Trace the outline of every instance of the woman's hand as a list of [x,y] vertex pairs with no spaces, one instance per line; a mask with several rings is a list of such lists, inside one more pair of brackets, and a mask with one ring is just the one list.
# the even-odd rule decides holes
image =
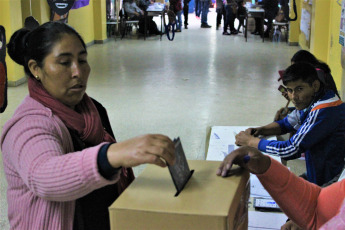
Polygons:
[[218,169],[216,174],[219,176],[223,176],[224,177],[228,175],[233,164],[236,164],[248,170],[252,173],[257,174],[261,174],[267,171],[271,164],[271,159],[267,156],[263,154],[258,150],[254,148],[246,146],[247,147],[242,147],[235,150],[229,154],[227,156],[223,161]]
[[147,163],[154,164],[165,168],[167,164],[172,165],[175,163],[175,151],[174,144],[169,137],[163,135],[157,134],[148,134],[142,136],[136,137],[122,142],[116,143],[111,145],[108,150],[107,155],[109,162],[114,168],[123,167],[132,167]]

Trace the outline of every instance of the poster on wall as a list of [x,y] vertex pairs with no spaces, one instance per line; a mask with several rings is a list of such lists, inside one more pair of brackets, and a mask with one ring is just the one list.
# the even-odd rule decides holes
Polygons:
[[341,64],[343,69],[345,69],[345,45],[344,47],[345,39],[345,0],[343,0],[341,4],[341,14],[340,25],[339,42],[340,43],[342,47],[341,52]]
[[6,42],[5,29],[4,27],[0,25],[0,113],[4,112],[7,106],[7,71],[5,59],[6,55]]
[[310,31],[311,17],[310,13],[305,9],[302,9],[301,17],[300,28],[301,32],[304,33],[306,40],[309,41],[310,37]]
[[340,26],[339,43],[343,46],[344,46],[345,32],[345,0],[343,0],[341,4],[341,13]]
[[69,22],[68,21],[68,13],[74,4],[74,0],[47,0],[49,5],[51,9],[51,15],[50,20],[53,21],[61,21],[65,23]]

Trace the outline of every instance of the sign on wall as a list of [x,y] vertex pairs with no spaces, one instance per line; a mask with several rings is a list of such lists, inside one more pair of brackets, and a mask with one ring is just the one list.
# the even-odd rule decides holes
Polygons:
[[340,27],[339,42],[343,47],[345,43],[345,0],[343,0],[341,4],[341,12]]
[[75,0],[74,4],[71,9],[76,9],[89,5],[89,0]]

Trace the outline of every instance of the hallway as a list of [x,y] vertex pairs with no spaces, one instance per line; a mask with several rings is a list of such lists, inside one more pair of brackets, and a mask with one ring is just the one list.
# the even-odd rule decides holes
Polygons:
[[[176,34],[174,41],[169,41],[164,34],[161,42],[158,36],[148,37],[145,42],[142,37],[130,36],[116,41],[112,38],[104,44],[96,44],[88,47],[88,60],[92,69],[89,80],[87,94],[102,103],[107,110],[113,130],[118,142],[140,135],[148,133],[161,133],[173,138],[180,136],[187,159],[205,159],[205,149],[206,131],[208,127],[216,125],[256,126],[263,125],[272,121],[276,110],[285,105],[286,100],[279,94],[278,70],[285,68],[290,64],[290,58],[300,48],[296,46],[289,46],[284,42],[274,43],[266,39],[263,44],[260,37],[249,34],[247,43],[242,34],[231,36],[222,36],[222,29],[216,31],[215,14],[213,8],[209,15],[209,23],[213,27],[209,29],[200,28],[200,23],[193,14],[189,14],[190,20],[189,29]],[[8,90],[9,105],[5,113],[0,115],[0,128],[11,117],[15,109],[27,93],[27,83]],[[6,197],[6,182],[3,171],[2,160],[0,160],[0,229],[8,229]],[[143,167],[134,168],[136,176],[142,171]]]

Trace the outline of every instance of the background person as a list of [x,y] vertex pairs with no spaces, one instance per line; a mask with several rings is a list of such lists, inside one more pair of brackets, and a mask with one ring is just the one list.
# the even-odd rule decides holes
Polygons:
[[184,25],[185,29],[188,29],[188,24],[189,26],[188,22],[189,6],[189,4],[191,0],[184,0],[183,3],[184,3],[183,7],[184,21]]
[[170,4],[169,6],[170,10],[171,10],[175,13],[176,17],[176,31],[174,32],[181,32],[182,30],[182,9],[183,11],[182,4],[182,0],[170,0]]
[[216,20],[216,30],[218,30],[220,25],[221,25],[221,21],[223,17],[223,24],[225,25],[226,16],[225,9],[224,5],[223,0],[216,0],[216,11],[217,15]]
[[[160,35],[161,33],[158,28],[156,23],[154,22],[153,17],[154,16],[147,16],[146,20],[147,26],[147,28],[149,32],[149,34],[154,35]],[[149,5],[154,3],[154,1],[150,0],[139,0],[138,7],[145,13]],[[143,34],[144,34],[145,30],[145,18],[144,16],[139,18],[139,32]]]
[[[229,35],[234,34],[232,35],[238,34],[238,33],[234,26],[234,21],[236,17],[236,13],[234,13],[234,9],[237,9],[237,2],[234,0],[226,0],[225,7],[225,11],[226,13],[224,26],[223,35]],[[230,33],[228,32],[227,31],[228,27],[230,27]]]
[[123,6],[125,11],[127,14],[129,19],[138,20],[144,16],[144,11],[138,7],[135,1],[136,0],[124,0],[123,2]]
[[212,27],[208,24],[208,20],[209,4],[209,0],[198,0],[200,5],[201,17],[201,28],[210,28]]
[[8,45],[8,53],[15,62],[23,66],[28,78],[29,93],[16,110],[13,116],[2,128],[1,145],[4,169],[8,185],[7,191],[8,215],[11,229],[110,229],[108,207],[134,179],[131,167],[146,163],[151,163],[165,168],[166,163],[174,164],[174,146],[172,141],[164,135],[145,135],[116,143],[105,108],[85,93],[90,70],[85,43],[77,32],[68,25],[58,22],[48,22],[31,31],[25,28],[17,31],[12,35]]
[[345,212],[345,204],[344,200],[345,194],[345,179],[333,184],[325,188],[322,188],[303,179],[295,175],[284,166],[277,161],[263,154],[255,148],[249,147],[242,147],[227,155],[217,171],[217,176],[227,176],[233,164],[237,164],[246,169],[251,173],[256,174],[262,184],[286,215],[303,229],[319,229],[326,230],[345,229],[345,224],[344,220]]
[[[265,12],[265,17],[267,20],[267,27],[263,35],[265,37],[269,37],[269,34],[272,28],[273,19],[275,18],[279,10],[278,4],[278,0],[263,0],[258,4],[262,5],[263,8]],[[253,33],[253,34],[258,35],[261,33],[262,29],[261,21],[259,18],[255,18],[255,30]]]

